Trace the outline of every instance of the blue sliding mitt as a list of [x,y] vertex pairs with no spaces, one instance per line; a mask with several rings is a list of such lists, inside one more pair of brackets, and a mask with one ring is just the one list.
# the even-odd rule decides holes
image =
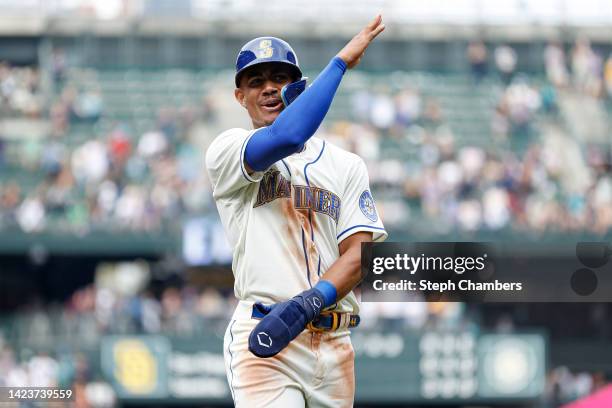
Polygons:
[[271,357],[277,354],[282,350],[305,329],[307,324],[315,319],[323,309],[335,303],[336,299],[336,288],[328,281],[319,281],[316,286],[303,292],[287,301],[268,306],[257,303],[254,306],[261,314],[266,314],[249,335],[249,350],[255,355],[262,358]]

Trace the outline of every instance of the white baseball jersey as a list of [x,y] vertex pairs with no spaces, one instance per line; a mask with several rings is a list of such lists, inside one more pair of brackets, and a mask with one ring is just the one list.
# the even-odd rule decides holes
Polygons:
[[[206,164],[213,187],[213,195],[226,233],[233,250],[232,268],[235,276],[235,294],[238,299],[269,304],[285,301],[305,290],[311,288],[339,256],[339,243],[349,236],[359,231],[372,231],[374,241],[383,241],[387,236],[370,192],[366,166],[360,157],[313,136],[307,143],[304,150],[278,161],[265,171],[249,175],[244,167],[245,146],[254,131],[237,128],[221,133],[211,144],[206,153]],[[339,302],[335,310],[346,312],[358,313],[360,305],[352,292]]]

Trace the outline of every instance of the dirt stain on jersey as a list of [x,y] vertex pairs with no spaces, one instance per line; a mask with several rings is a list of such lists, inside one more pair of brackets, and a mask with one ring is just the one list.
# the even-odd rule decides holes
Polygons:
[[312,210],[305,209],[295,210],[298,213],[304,234],[304,241],[303,245],[306,251],[308,266],[310,274],[310,282],[314,284],[319,279],[318,272],[319,261],[320,257],[315,241],[315,236],[314,232],[316,229],[316,216]]
[[313,213],[309,219],[309,209],[295,209],[292,204],[292,200],[282,200],[281,205],[281,210],[283,215],[286,220],[285,235],[286,246],[290,256],[297,260],[297,262],[305,268],[307,267],[310,274],[309,278],[311,283],[315,283],[318,279],[317,271],[318,271],[319,254],[315,243],[312,238],[316,223],[316,217]]
[[273,401],[280,394],[290,381],[279,369],[278,364],[274,359],[262,359],[248,353],[249,354],[236,368],[236,378],[240,378],[240,382],[234,384],[235,391],[240,393],[236,399],[247,398],[250,406],[265,406]]
[[285,248],[288,248],[289,255],[305,266],[303,251],[301,244],[301,223],[294,208],[293,207],[290,200],[282,200],[281,205],[281,211],[286,221],[285,232]]
[[347,404],[338,406],[343,406],[352,407],[352,402],[354,397],[355,387],[354,364],[354,349],[346,337],[337,337],[328,340],[334,351],[334,354],[338,365],[336,369],[340,370],[340,378],[335,389],[329,394],[332,398]]

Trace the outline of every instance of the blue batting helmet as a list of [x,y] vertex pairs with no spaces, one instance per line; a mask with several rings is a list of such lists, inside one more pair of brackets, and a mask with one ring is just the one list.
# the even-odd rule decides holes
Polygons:
[[252,40],[245,44],[241,49],[237,57],[235,81],[237,87],[239,86],[241,74],[248,68],[261,63],[276,62],[286,64],[292,69],[296,81],[302,77],[302,73],[299,67],[297,57],[294,51],[288,43],[276,37],[260,37]]

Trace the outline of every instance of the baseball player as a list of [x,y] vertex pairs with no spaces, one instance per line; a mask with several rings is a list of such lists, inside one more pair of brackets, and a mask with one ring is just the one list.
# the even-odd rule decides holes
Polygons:
[[236,58],[235,98],[247,110],[253,125],[253,130],[236,128],[223,132],[211,144],[206,153],[206,164],[213,187],[213,195],[225,230],[233,250],[233,270],[235,277],[235,294],[240,301],[228,326],[224,341],[224,355],[228,380],[235,406],[242,407],[352,407],[354,396],[354,354],[348,330],[359,323],[359,303],[352,290],[360,281],[361,242],[384,240],[387,236],[370,192],[367,170],[361,158],[313,136],[326,114],[345,71],[356,67],[370,42],[385,29],[380,14],[353,38],[332,60],[308,88],[302,75],[295,52],[286,42],[274,37],[259,37],[245,44]]

